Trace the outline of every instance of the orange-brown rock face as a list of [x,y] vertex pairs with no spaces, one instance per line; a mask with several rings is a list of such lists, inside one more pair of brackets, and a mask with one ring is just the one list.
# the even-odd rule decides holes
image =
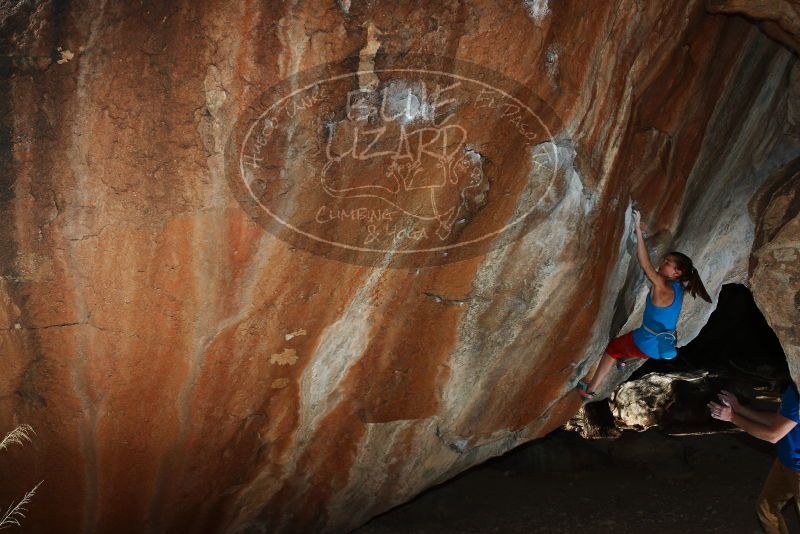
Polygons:
[[[36,428],[35,446],[0,454],[3,502],[12,502],[43,478],[24,525],[30,532],[341,532],[490,457],[565,423],[578,407],[574,382],[596,362],[605,344],[635,312],[644,286],[629,240],[631,200],[644,211],[655,255],[676,247],[693,257],[712,296],[724,282],[746,279],[755,229],[746,207],[764,181],[798,155],[787,125],[793,55],[742,20],[706,13],[703,2],[568,2],[368,3],[342,2],[49,3],[0,5],[3,46],[0,180],[0,336],[4,370],[0,384],[0,430],[25,422]],[[689,300],[680,326],[683,344],[695,334],[713,307]]]

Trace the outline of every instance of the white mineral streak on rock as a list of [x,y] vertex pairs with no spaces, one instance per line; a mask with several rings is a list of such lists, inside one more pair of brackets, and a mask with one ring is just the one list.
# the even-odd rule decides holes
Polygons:
[[[320,420],[341,401],[341,393],[338,388],[348,371],[360,358],[369,342],[368,334],[372,326],[372,312],[375,302],[373,290],[379,285],[392,258],[391,254],[387,253],[380,264],[374,268],[365,282],[361,285],[341,317],[325,329],[320,336],[316,352],[310,356],[311,363],[305,368],[300,379],[300,416],[290,457],[286,460],[282,479],[303,477],[296,472],[296,463],[308,446]],[[232,531],[245,531],[251,526],[250,522],[260,509],[260,503],[271,498],[280,487],[275,481],[274,475],[263,470],[250,484],[239,493],[236,508],[239,512],[234,522],[236,526]],[[399,240],[395,239],[390,250],[398,245]]]
[[206,76],[204,80],[204,89],[206,97],[206,106],[213,116],[222,106],[227,99],[228,95],[222,84],[220,72],[216,65],[212,64],[208,66]]
[[[547,347],[537,344],[537,340],[560,319],[564,309],[556,303],[570,301],[580,269],[580,254],[573,236],[585,223],[595,201],[592,193],[584,188],[580,177],[573,165],[575,153],[570,142],[560,141],[554,145],[548,143],[549,160],[542,161],[538,147],[531,151],[531,179],[527,190],[520,195],[514,214],[532,211],[531,231],[524,233],[523,229],[511,229],[514,244],[491,251],[477,271],[470,301],[458,330],[459,341],[451,359],[452,374],[443,394],[442,439],[449,444],[456,447],[459,440],[470,435],[469,420],[479,416],[485,393],[496,386],[498,372],[504,374],[506,370],[537,367],[537,358],[546,357]],[[550,175],[549,183],[543,185],[539,179],[543,173],[534,173],[537,164],[551,165],[557,162],[559,170],[555,176]],[[496,329],[488,332],[480,325],[487,312],[505,318]],[[526,351],[509,352],[509,348],[520,335],[530,338]],[[503,440],[508,432],[501,429],[480,444]],[[516,393],[512,376],[503,385],[511,396]]]
[[548,4],[548,0],[524,0],[524,4],[527,9],[529,16],[538,23],[543,21],[550,13],[550,9]]
[[[296,473],[296,463],[308,446],[319,422],[342,399],[338,387],[350,368],[358,361],[369,341],[368,334],[372,326],[371,315],[373,304],[372,291],[386,270],[375,268],[358,291],[341,317],[325,329],[319,339],[317,351],[310,356],[310,363],[304,370],[300,380],[300,395],[301,403],[300,416],[290,457],[285,465],[283,478],[303,477],[302,473]],[[281,485],[275,483],[274,475],[263,470],[247,487],[240,492],[237,501],[238,518],[235,522],[237,528],[246,530],[248,523],[260,508],[260,503],[271,498]]]
[[301,412],[301,422],[298,431],[298,444],[304,443],[305,439],[316,427],[319,420],[342,399],[337,388],[351,366],[356,363],[369,342],[368,334],[372,326],[371,317],[372,301],[371,290],[381,277],[382,272],[376,269],[363,286],[361,286],[345,312],[339,319],[325,329],[320,337],[318,349],[312,356],[310,365],[306,367],[300,381],[301,397],[304,408]]
[[[367,424],[365,435],[362,440],[346,486],[335,497],[327,511],[333,524],[343,524],[342,531],[347,531],[358,526],[366,518],[386,508],[384,500],[389,496],[391,500],[390,506],[397,505],[413,497],[417,492],[415,488],[435,485],[444,468],[453,465],[460,458],[460,453],[443,446],[436,433],[439,417],[418,420],[404,420]],[[401,443],[401,456],[389,457],[387,453],[393,450],[404,434],[413,429],[413,437],[408,440],[407,453],[414,455],[414,460],[409,462]],[[381,508],[371,510],[375,505]]]
[[[84,486],[85,496],[82,509],[85,530],[92,531],[97,527],[100,479],[96,446],[97,440],[97,422],[105,407],[103,396],[93,401],[88,355],[92,355],[91,338],[96,334],[91,330],[83,329],[75,333],[75,341],[72,348],[77,356],[77,362],[70,372],[72,388],[80,404],[80,417],[75,418],[74,429],[78,435],[80,451],[84,459]],[[72,190],[75,205],[82,206],[92,205],[96,202],[105,203],[101,188],[93,187],[98,177],[90,168],[87,156],[91,151],[94,131],[89,121],[90,115],[84,107],[89,108],[93,94],[93,69],[83,68],[78,70],[76,83],[77,91],[82,97],[75,100],[74,116],[76,120],[70,138],[71,147],[67,152],[67,162],[75,178]],[[75,242],[66,241],[71,245],[65,248],[66,266],[71,275],[79,275],[88,266],[96,270],[103,263],[96,257],[90,259],[84,264],[75,253]],[[90,30],[86,45],[88,52],[84,57],[93,58],[99,51],[94,47],[102,31],[106,5],[105,0],[100,4]],[[92,312],[87,305],[85,291],[74,291],[74,302],[67,307],[77,311],[79,317],[90,316]],[[86,210],[75,210],[77,225],[89,227],[95,222]],[[17,228],[26,228],[19,211],[16,216],[21,218],[13,222]],[[122,338],[117,348],[121,351],[126,350],[127,338]],[[135,320],[120,324],[136,324]]]
[[[558,142],[559,165],[568,170],[565,177],[566,187],[563,192],[563,200],[558,209],[553,211],[556,217],[529,235],[538,235],[527,257],[541,257],[551,253],[554,258],[536,273],[536,279],[542,280],[540,291],[547,302],[569,301],[575,285],[570,281],[578,279],[584,266],[581,262],[586,256],[586,251],[576,250],[573,258],[563,257],[556,259],[555,251],[563,251],[570,242],[580,241],[581,228],[591,221],[591,215],[596,206],[598,192],[585,189],[574,162],[576,155],[571,143]],[[609,274],[606,288],[602,293],[596,321],[593,325],[586,346],[573,348],[576,353],[572,380],[565,383],[564,394],[572,390],[577,380],[588,372],[594,363],[601,357],[608,340],[618,295],[624,288],[630,263],[634,259],[627,248],[629,231],[632,227],[632,211],[629,206],[625,213],[624,229],[615,254],[609,258],[617,261]],[[551,315],[539,317],[535,323],[543,331],[560,317],[551,311]],[[540,314],[539,305],[535,301],[527,316],[533,318]],[[521,441],[529,435],[535,435],[539,425],[535,422],[524,435],[520,436]],[[524,277],[524,273],[515,273],[519,277]],[[561,399],[554,398],[553,404]],[[571,268],[563,268],[568,263]]]
[[[234,121],[230,114],[237,112],[236,106],[231,106],[228,96],[236,91],[237,76],[234,71],[235,65],[226,61],[208,65],[203,86],[206,106],[210,117],[202,113],[195,114],[198,120],[197,131],[206,150],[207,182],[210,186],[205,192],[204,204],[215,209],[211,211],[200,210],[191,216],[194,232],[196,256],[195,260],[196,286],[199,295],[223,295],[222,291],[208,292],[210,287],[220,287],[221,280],[227,279],[229,266],[223,267],[213,260],[219,252],[219,246],[229,243],[229,218],[220,214],[230,205],[229,190],[226,182],[223,150]],[[196,321],[194,338],[196,342],[194,360],[201,361],[204,353],[217,336],[229,328],[243,321],[263,301],[256,290],[268,264],[282,261],[282,249],[271,246],[272,237],[263,231],[257,235],[258,244],[253,247],[254,252],[245,265],[241,278],[241,287],[235,294],[237,301],[236,312],[223,317],[220,311],[221,302],[212,302],[203,297],[197,297],[207,303],[200,308],[201,317]],[[221,39],[219,54],[225,56],[238,56],[242,43],[237,39],[229,40]],[[190,394],[199,369],[194,368],[186,385]],[[231,212],[233,217],[247,217],[244,213],[237,210]],[[283,49],[292,49],[287,45]]]
[[360,286],[347,308],[339,319],[325,329],[320,336],[316,351],[311,357],[311,363],[304,369],[300,382],[301,409],[295,443],[297,444],[295,458],[299,456],[298,450],[316,429],[317,423],[340,401],[341,397],[338,387],[348,371],[360,358],[369,342],[368,335],[374,324],[372,312],[376,302],[373,290],[380,284],[392,259],[391,250],[396,250],[402,240],[402,236],[396,236],[379,265],[375,265],[366,281]]
[[367,41],[359,53],[359,88],[363,91],[371,91],[376,89],[379,83],[379,79],[374,72],[374,64],[375,56],[381,45],[378,37],[381,33],[373,22],[367,23]]
[[209,193],[209,203],[219,203],[227,196],[221,186],[225,185],[223,153],[226,138],[229,133],[228,117],[224,106],[229,94],[225,86],[226,80],[229,84],[232,73],[228,68],[224,73],[212,63],[207,69],[204,85],[205,100],[208,114],[197,112],[195,116],[197,120],[197,129],[207,153],[207,166],[214,178],[209,180],[215,190]]
[[387,116],[397,117],[401,124],[406,125],[418,120],[433,121],[435,117],[435,109],[426,93],[424,84],[419,81],[394,80],[388,84],[385,90],[385,107]]
[[[288,15],[281,18],[278,24],[279,30],[277,33],[281,45],[278,63],[280,71],[280,75],[282,79],[288,78],[298,73],[301,69],[303,56],[306,51],[309,40],[305,32],[305,28],[306,20],[293,14],[296,9],[297,2],[292,2],[291,5],[286,5],[283,8]],[[298,87],[294,83],[291,90],[296,90]]]
[[[289,479],[303,476],[295,471],[297,462],[310,443],[318,423],[342,399],[338,387],[351,367],[359,360],[369,342],[368,334],[373,325],[372,313],[375,303],[374,289],[379,286],[393,257],[391,250],[395,250],[403,239],[398,235],[378,265],[374,266],[367,280],[361,285],[341,317],[325,329],[320,336],[316,352],[309,356],[311,362],[304,370],[300,380],[300,416],[294,436],[294,445],[291,449],[291,456],[286,459],[282,479]],[[249,485],[238,493],[236,508],[238,512],[231,532],[246,531],[252,519],[259,511],[262,503],[271,498],[280,487],[276,482],[273,474],[262,470]]]
[[549,45],[546,51],[544,60],[545,68],[545,72],[547,73],[549,82],[552,87],[556,88],[559,74],[559,54],[562,48],[558,45],[554,43]]
[[337,0],[337,3],[345,15],[349,14],[349,10],[351,6],[351,0]]

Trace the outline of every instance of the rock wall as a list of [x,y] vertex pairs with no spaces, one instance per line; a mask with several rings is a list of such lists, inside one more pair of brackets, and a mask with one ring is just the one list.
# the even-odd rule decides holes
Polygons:
[[750,206],[753,218],[758,221],[756,237],[751,258],[750,280],[755,300],[778,337],[784,350],[792,377],[796,382],[800,382],[800,283],[800,186],[800,160],[795,160],[777,171],[760,189]]
[[[800,160],[794,160],[774,172],[750,202],[750,215],[757,223],[757,231],[750,262],[750,281],[756,301],[781,342],[794,380],[800,383],[800,294],[798,290],[798,267],[800,231],[800,196]],[[758,24],[765,33],[797,54],[800,50],[800,4],[789,0],[773,0],[755,3],[738,0],[707,0],[707,9],[712,12],[742,15]],[[775,123],[780,125],[784,134],[796,138],[800,135],[798,116],[800,97],[800,69],[795,64],[789,74],[789,87],[785,112],[777,115]]]
[[[572,385],[598,361],[603,345],[631,318],[644,287],[629,238],[631,198],[644,212],[655,254],[676,246],[694,257],[713,296],[723,283],[746,277],[750,248],[757,232],[745,206],[768,177],[797,157],[797,146],[784,127],[794,56],[742,19],[707,14],[703,2],[573,2],[365,3],[344,0],[334,3],[187,3],[57,2],[0,4],[2,45],[0,171],[0,337],[5,371],[0,379],[0,429],[23,421],[36,428],[35,448],[4,453],[2,503],[14,500],[43,478],[24,525],[33,532],[181,532],[299,532],[348,530],[430,486],[563,424],[579,406]],[[490,180],[469,201],[462,236],[491,227],[490,212],[503,219],[537,195],[537,211],[504,238],[453,262],[431,252],[410,269],[389,252],[369,262],[342,262],[258,222],[229,183],[232,138],[269,86],[296,90],[297,73],[350,56],[360,91],[392,82],[380,76],[382,66],[398,65],[418,53],[483,65],[545,104],[555,126],[548,163],[554,170],[552,186],[540,191]],[[316,156],[305,101],[282,129],[282,141],[263,150],[276,177],[298,176]],[[500,167],[518,177],[532,175],[537,162],[510,127],[484,131],[496,152],[464,147],[488,174]],[[691,301],[681,327],[686,342],[697,332],[713,307]],[[279,209],[303,213],[309,199],[290,187],[278,193]],[[324,117],[329,132],[347,122],[344,106],[331,105]]]
[[794,0],[770,0],[755,2],[744,0],[706,0],[708,12],[742,15],[757,23],[764,32],[775,40],[784,44],[791,49],[798,50],[800,43],[798,39],[800,32],[800,5]]

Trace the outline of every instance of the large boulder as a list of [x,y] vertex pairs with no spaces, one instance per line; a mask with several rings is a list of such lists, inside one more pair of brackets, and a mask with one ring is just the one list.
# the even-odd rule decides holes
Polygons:
[[642,430],[657,426],[670,430],[676,427],[709,424],[711,420],[706,404],[716,398],[715,392],[711,390],[708,378],[704,373],[672,373],[666,374],[650,373],[640,378],[624,383],[617,388],[609,400],[611,412],[618,427]]
[[[767,180],[799,155],[786,113],[793,94],[788,81],[797,57],[744,20],[706,13],[704,2],[448,2],[417,8],[403,2],[341,2],[317,3],[0,2],[0,242],[0,337],[4,368],[0,381],[0,429],[26,422],[36,428],[36,454],[5,453],[0,502],[11,502],[44,478],[24,524],[28,532],[147,532],[305,532],[346,530],[471,466],[558,428],[580,407],[574,382],[593,368],[609,338],[636,323],[646,288],[630,237],[633,202],[643,211],[654,258],[675,247],[693,256],[713,297],[725,282],[746,280],[756,227],[746,206]],[[773,288],[798,287],[780,231],[758,263],[785,262],[787,275],[757,300],[770,301]],[[680,327],[683,344],[696,334],[714,306],[688,299]],[[364,241],[381,238],[392,246],[366,248]],[[787,325],[783,338],[796,345],[798,334]]]

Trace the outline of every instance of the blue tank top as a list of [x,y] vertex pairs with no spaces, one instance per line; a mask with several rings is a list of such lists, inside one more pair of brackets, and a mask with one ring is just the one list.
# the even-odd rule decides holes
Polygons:
[[[777,455],[779,460],[787,467],[795,471],[800,471],[800,424],[790,430],[782,439],[777,442]],[[783,394],[779,411],[780,415],[797,423],[800,423],[800,398],[797,387],[792,382]]]
[[651,299],[651,290],[647,296],[642,326],[633,331],[633,340],[636,346],[646,355],[655,359],[672,359],[678,354],[675,346],[677,339],[676,328],[682,305],[684,291],[682,283],[675,281],[669,281],[674,291],[674,297],[672,302],[669,306],[661,307],[655,306]]

